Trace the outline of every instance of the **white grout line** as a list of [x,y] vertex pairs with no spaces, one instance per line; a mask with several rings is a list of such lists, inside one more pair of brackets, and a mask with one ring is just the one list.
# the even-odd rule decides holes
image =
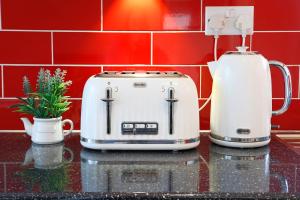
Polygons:
[[204,30],[203,29],[203,21],[202,23],[203,19],[203,0],[200,0],[200,31]]
[[103,0],[100,0],[100,7],[101,5],[100,12],[101,12],[100,17],[100,22],[101,20],[100,24],[101,28],[100,26],[100,31],[103,31]]
[[101,68],[101,74],[104,70],[104,67],[102,65]]
[[153,43],[154,45],[153,36],[153,32],[151,32],[150,35],[150,64],[152,67],[153,63]]
[[[199,31],[191,30],[156,30],[150,31],[152,30],[146,31],[148,30],[143,31],[139,30],[102,30],[104,31],[98,30],[62,30],[56,29],[58,30],[52,29],[53,30],[39,29],[3,29],[2,27],[2,31],[7,31],[7,32],[11,31],[16,32],[64,32],[68,33],[75,32],[94,33],[99,33],[103,32],[108,33],[147,33],[151,32],[158,33],[205,33],[204,29]],[[254,33],[300,33],[300,30],[273,30],[271,31],[254,31]]]
[[54,39],[53,32],[51,32],[51,62],[53,66],[54,62],[54,44],[53,46],[54,42]]
[[1,95],[3,99],[4,97],[4,69],[2,64],[1,67],[1,86],[2,84],[1,89]]
[[23,29],[2,29],[3,32],[43,32],[54,32],[71,33],[75,32],[92,33],[148,33],[152,32],[157,33],[195,33],[204,33],[205,31],[184,30],[165,30],[155,31],[148,30],[150,31],[132,30],[102,30],[104,31],[98,30],[47,30]]

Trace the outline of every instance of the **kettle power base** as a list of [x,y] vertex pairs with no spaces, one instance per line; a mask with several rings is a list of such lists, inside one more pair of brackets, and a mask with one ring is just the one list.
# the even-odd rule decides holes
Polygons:
[[90,149],[101,150],[184,150],[191,149],[197,147],[200,143],[200,137],[183,140],[99,140],[89,139],[81,137],[81,142],[80,140],[81,145],[85,147]]
[[212,142],[219,145],[228,147],[241,148],[252,148],[261,147],[266,145],[269,144],[270,140],[271,140],[270,137],[266,137],[267,139],[263,141],[255,142],[236,142],[221,140],[214,138],[210,133],[209,137]]

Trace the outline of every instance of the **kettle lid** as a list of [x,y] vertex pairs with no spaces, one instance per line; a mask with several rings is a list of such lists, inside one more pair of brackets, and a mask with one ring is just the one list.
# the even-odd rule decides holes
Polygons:
[[236,47],[237,49],[237,51],[229,51],[224,54],[226,55],[256,55],[259,53],[256,51],[247,51],[248,47],[246,46],[240,46]]

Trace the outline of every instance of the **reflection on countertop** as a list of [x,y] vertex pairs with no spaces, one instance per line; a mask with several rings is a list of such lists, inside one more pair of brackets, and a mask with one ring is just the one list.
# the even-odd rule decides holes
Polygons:
[[30,143],[30,138],[24,134],[12,133],[2,133],[0,137],[0,144],[2,148],[0,155],[0,197],[8,197],[12,195],[22,196],[31,195],[46,198],[42,194],[61,195],[78,195],[85,198],[95,197],[103,195],[117,195],[124,197],[136,197],[151,198],[169,197],[184,198],[192,195],[199,198],[210,197],[239,197],[247,195],[257,198],[279,196],[293,198],[295,194],[300,192],[300,156],[274,135],[269,146],[252,149],[237,149],[227,148],[211,144],[206,134],[202,134],[200,146],[196,149],[184,151],[98,151],[82,148],[79,142],[79,135],[74,135],[67,137],[64,143],[49,145],[38,145]]

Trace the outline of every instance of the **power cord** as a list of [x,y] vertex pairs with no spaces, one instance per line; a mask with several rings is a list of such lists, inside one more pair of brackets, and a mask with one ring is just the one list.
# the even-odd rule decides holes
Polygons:
[[[212,28],[214,31],[214,50],[213,48],[214,56],[214,61],[217,61],[218,57],[217,54],[218,44],[219,34],[225,26],[225,19],[223,15],[214,15],[216,16],[212,16],[208,21],[210,28]],[[209,98],[205,101],[203,105],[199,108],[199,112],[203,110],[207,105],[210,102],[212,94],[210,94]],[[200,101],[200,98],[199,99]]]

